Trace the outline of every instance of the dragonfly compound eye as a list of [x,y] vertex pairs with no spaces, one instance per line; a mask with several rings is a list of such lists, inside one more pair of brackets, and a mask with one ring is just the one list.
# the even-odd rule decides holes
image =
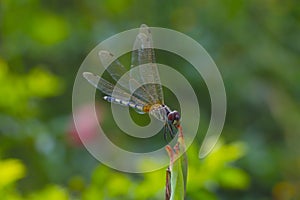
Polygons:
[[180,118],[180,115],[178,111],[172,111],[174,112],[170,112],[168,115],[168,120],[170,121],[175,125],[179,122]]
[[174,111],[174,119],[178,121],[180,120],[180,115],[178,111]]
[[173,112],[170,112],[168,115],[168,120],[170,121],[174,121],[175,117]]

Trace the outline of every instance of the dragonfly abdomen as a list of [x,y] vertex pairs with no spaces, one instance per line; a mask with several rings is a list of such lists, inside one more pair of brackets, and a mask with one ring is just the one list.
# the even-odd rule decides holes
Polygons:
[[132,108],[137,110],[138,112],[143,113],[144,113],[144,106],[142,105],[136,104],[130,101],[123,100],[109,96],[104,96],[104,100],[108,101],[108,102],[117,104],[125,106],[128,106]]

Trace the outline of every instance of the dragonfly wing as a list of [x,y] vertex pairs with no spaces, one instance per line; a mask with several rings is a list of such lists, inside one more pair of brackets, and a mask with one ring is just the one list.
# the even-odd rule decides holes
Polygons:
[[99,57],[101,62],[104,67],[108,66],[106,69],[112,77],[117,83],[117,87],[119,85],[129,91],[134,92],[132,95],[135,96],[145,102],[150,103],[149,99],[145,97],[144,93],[140,91],[135,92],[130,90],[130,82],[132,86],[134,83],[136,88],[140,88],[142,86],[139,81],[137,81],[131,77],[128,73],[126,74],[127,71],[120,61],[110,52],[105,50],[101,50],[99,53]]
[[108,67],[106,69],[115,81],[119,83],[118,84],[125,88],[129,88],[129,82],[124,80],[120,79],[127,71],[125,68],[117,58],[110,52],[105,50],[101,50],[98,54],[101,62],[104,67]]
[[[142,89],[147,91],[147,95],[151,102],[155,103],[159,103],[164,104],[162,88],[158,71],[155,59],[155,53],[153,48],[153,44],[152,37],[150,30],[146,25],[142,25],[133,47],[135,49],[132,54],[132,66],[130,67],[135,67],[141,65],[146,64],[146,67],[140,68],[139,74],[132,74],[133,78],[138,77],[141,84],[145,86]],[[148,84],[150,83],[157,83],[155,84]]]
[[130,93],[129,93],[120,87],[111,83],[100,77],[89,72],[84,72],[83,75],[86,80],[91,84],[105,94],[113,97],[118,99],[125,100],[129,100],[136,104],[145,105],[145,102],[134,96],[130,95]]

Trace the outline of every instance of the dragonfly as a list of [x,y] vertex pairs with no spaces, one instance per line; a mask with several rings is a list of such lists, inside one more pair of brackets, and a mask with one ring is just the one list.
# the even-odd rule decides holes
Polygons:
[[[153,45],[152,35],[150,29],[145,25],[141,25],[139,32],[135,40],[131,57],[131,69],[128,76],[125,76],[127,70],[115,56],[110,52],[102,49],[99,53],[100,61],[104,64],[111,63],[106,69],[110,75],[117,83],[113,84],[105,79],[90,72],[84,72],[83,77],[92,85],[98,89],[103,93],[107,95],[103,97],[106,101],[124,106],[130,107],[140,114],[148,113],[164,123],[164,139],[167,140],[168,134],[171,138],[175,137],[177,130],[180,125],[180,113],[176,110],[171,110],[168,106],[164,104],[164,100],[162,86],[160,83],[160,78],[157,67]],[[136,70],[131,70],[141,65],[145,66]]]

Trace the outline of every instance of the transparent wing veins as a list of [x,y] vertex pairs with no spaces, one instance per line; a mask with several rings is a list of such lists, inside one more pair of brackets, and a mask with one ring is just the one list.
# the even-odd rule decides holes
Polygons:
[[114,98],[117,98],[123,100],[129,100],[136,104],[145,105],[145,102],[142,101],[138,98],[132,95],[131,95],[120,87],[113,84],[100,77],[89,72],[84,72],[83,74],[84,78],[86,78],[90,84],[91,84],[96,88],[103,92],[105,94],[111,96],[113,95]]
[[149,97],[153,103],[164,103],[162,89],[159,75],[155,59],[155,53],[153,48],[153,44],[152,37],[150,30],[145,24],[140,27],[139,33],[134,44],[133,49],[137,49],[132,52],[132,64],[131,68],[141,65],[146,64],[146,67],[140,68],[139,74],[132,74],[133,78],[140,77],[136,80],[139,80],[142,84],[147,83],[157,83],[155,84],[146,84],[144,87],[147,92]]

